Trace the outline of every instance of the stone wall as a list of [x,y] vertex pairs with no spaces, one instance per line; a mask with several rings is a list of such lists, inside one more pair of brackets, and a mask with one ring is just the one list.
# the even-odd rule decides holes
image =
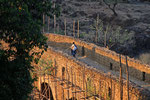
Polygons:
[[[85,56],[86,56],[93,60],[98,62],[100,64],[104,65],[106,67],[110,68],[110,66],[112,66],[112,70],[119,71],[119,54],[116,53],[116,52],[109,50],[106,48],[101,47],[94,45],[95,44],[85,42],[78,39],[77,39],[67,36],[52,34],[46,34],[50,43],[51,43],[50,45],[54,46],[56,45],[66,49],[69,48],[73,41],[74,42],[75,42],[78,47],[78,52],[81,56],[84,48],[84,52]],[[127,57],[128,61],[129,71],[130,76],[131,76],[138,79],[142,81],[150,82],[150,66],[142,63],[139,61],[132,58]],[[121,58],[123,66],[123,71],[125,74],[126,65],[126,61],[125,56],[122,55]]]
[[[111,76],[111,73],[109,74],[104,73],[93,68],[81,62],[62,52],[54,49],[53,48],[49,48],[48,51],[43,54],[42,58],[46,59],[48,58],[52,59],[53,63],[53,66],[56,68],[55,71],[56,74],[54,76],[58,78],[62,79],[65,81],[56,81],[52,76],[50,82],[48,82],[47,77],[44,81],[44,77],[39,77],[37,84],[39,89],[40,89],[40,87],[39,81],[41,81],[40,83],[45,82],[49,83],[50,86],[53,94],[54,100],[67,100],[67,98],[71,99],[69,98],[75,97],[79,100],[79,98],[84,98],[84,95],[89,95],[88,93],[80,92],[76,93],[76,97],[75,94],[71,92],[73,91],[88,90],[85,88],[87,88],[89,80],[90,80],[91,83],[90,88],[91,86],[91,91],[95,92],[95,94],[102,97],[106,100],[108,100],[110,97],[111,95],[112,100],[120,100],[120,89],[119,82],[118,78]],[[130,83],[129,88],[130,100],[150,100],[150,93],[149,91],[138,86],[131,82]],[[123,80],[123,100],[127,100],[127,97],[126,80]],[[86,55],[88,51],[85,48],[85,53]],[[70,87],[67,91],[67,84],[69,84],[69,88]],[[86,47],[91,46],[87,44],[88,45],[83,45]],[[69,80],[69,83],[68,83],[65,80]],[[73,87],[70,86],[74,85],[73,86]],[[95,91],[96,89],[96,93]]]

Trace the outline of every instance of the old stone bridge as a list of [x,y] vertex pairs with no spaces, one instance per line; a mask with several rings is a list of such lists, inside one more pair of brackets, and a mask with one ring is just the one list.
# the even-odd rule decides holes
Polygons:
[[[32,98],[36,100],[150,100],[150,66],[143,64],[139,61],[133,59],[116,53],[105,48],[99,47],[91,43],[89,43],[67,36],[58,35],[54,34],[45,34],[48,38],[48,43],[49,49],[43,55],[41,59],[51,59],[53,67],[53,71],[49,74],[44,74],[38,75],[38,80],[34,84],[37,88],[34,89],[33,93]],[[69,47],[71,46],[72,42],[75,42],[78,48],[77,54],[76,58],[71,56]]]

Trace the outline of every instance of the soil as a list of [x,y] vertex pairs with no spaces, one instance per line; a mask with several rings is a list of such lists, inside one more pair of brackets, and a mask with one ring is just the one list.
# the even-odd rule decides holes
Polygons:
[[[91,28],[91,26],[93,26],[95,21],[97,17],[99,14],[99,18],[103,21],[105,25],[108,24],[114,27],[115,28],[119,26],[120,26],[125,30],[136,32],[132,38],[132,40],[128,41],[127,41],[122,45],[117,45],[110,49],[119,53],[130,56],[130,57],[134,57],[138,58],[142,53],[149,53],[150,51],[150,44],[149,46],[150,40],[150,2],[136,2],[122,3],[118,3],[116,7],[116,11],[118,15],[119,16],[114,16],[112,11],[100,0],[59,0],[59,4],[61,8],[61,12],[62,12],[59,18],[57,18],[57,26],[59,26],[60,31],[62,35],[64,31],[64,19],[66,19],[67,23],[67,34],[73,36],[73,23],[74,19],[76,21],[75,28],[75,33],[77,33],[77,22],[79,19],[80,25],[80,30],[81,38],[89,42],[94,42],[95,32],[96,31]],[[50,24],[53,26],[53,23]],[[96,44],[99,45],[101,44]]]

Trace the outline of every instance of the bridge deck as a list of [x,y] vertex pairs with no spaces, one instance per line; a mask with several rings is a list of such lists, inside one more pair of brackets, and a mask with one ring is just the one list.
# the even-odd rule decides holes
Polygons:
[[[90,66],[92,66],[92,67],[102,71],[105,73],[111,73],[111,75],[118,77],[119,77],[119,71],[117,71],[111,70],[104,66],[100,64],[95,61],[94,61],[91,59],[85,56],[81,56],[77,53],[76,57],[75,57],[77,60],[82,62]],[[59,50],[65,53],[66,53],[71,56],[70,49],[68,48],[72,45],[68,45],[68,47],[64,46],[66,47],[63,47],[56,43],[55,44],[49,41],[48,43],[48,47],[49,46],[57,50]],[[150,90],[150,83],[147,83],[143,81],[141,81],[130,76],[129,75],[129,80],[140,86],[149,90]],[[123,73],[123,78],[127,79],[126,78],[126,75],[124,74]]]

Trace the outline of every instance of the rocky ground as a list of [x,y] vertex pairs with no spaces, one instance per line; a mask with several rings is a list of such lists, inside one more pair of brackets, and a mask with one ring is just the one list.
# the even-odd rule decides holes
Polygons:
[[91,28],[94,24],[98,14],[99,18],[103,21],[105,25],[108,24],[114,27],[114,28],[120,26],[124,29],[126,29],[129,31],[134,31],[135,33],[131,40],[130,41],[126,41],[123,45],[117,45],[111,49],[119,53],[125,54],[134,57],[140,58],[141,53],[142,54],[143,54],[147,53],[149,58],[150,47],[149,42],[150,44],[150,4],[149,2],[145,2],[141,3],[142,2],[123,3],[119,3],[116,8],[116,13],[117,11],[118,16],[114,16],[112,11],[102,2],[99,1],[101,0],[64,0],[60,3],[62,14],[61,12],[61,17],[57,18],[57,27],[59,24],[59,29],[62,34],[64,31],[64,19],[66,19],[67,23],[67,34],[72,35],[73,31],[73,22],[75,19],[76,23],[76,34],[77,32],[77,22],[79,19],[80,23],[80,31],[81,37],[84,37],[84,39],[90,42],[94,42],[95,31]]

